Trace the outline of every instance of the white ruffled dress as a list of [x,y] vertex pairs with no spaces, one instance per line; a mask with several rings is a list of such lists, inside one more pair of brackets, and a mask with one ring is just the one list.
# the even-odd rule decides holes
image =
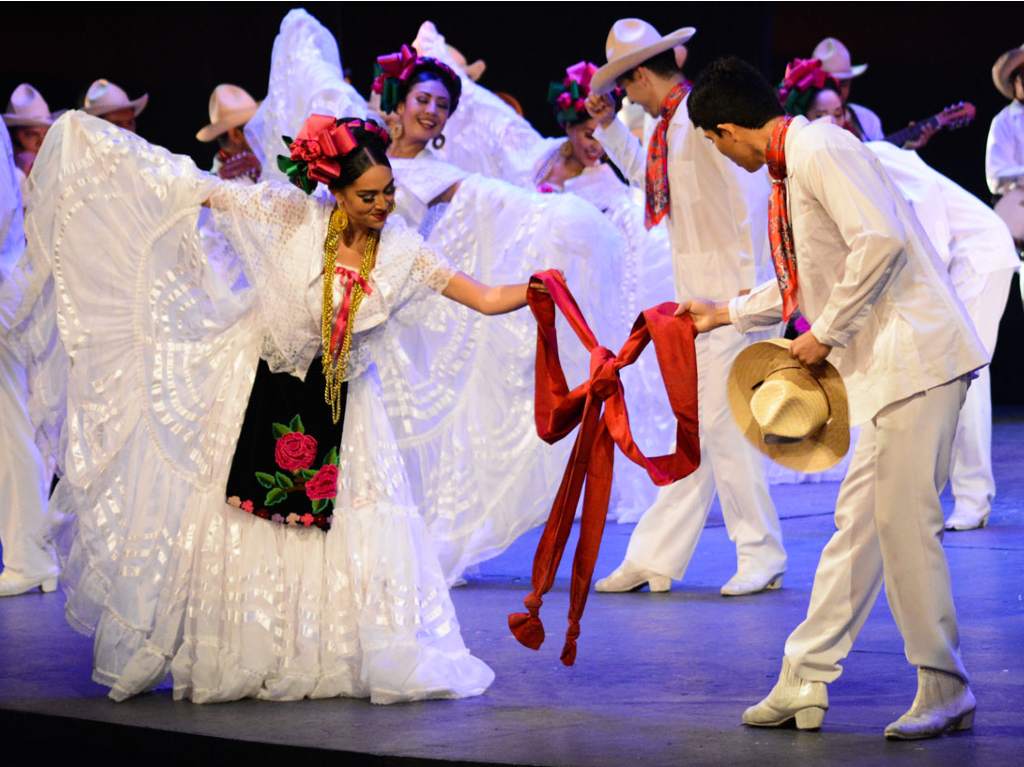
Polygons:
[[[171,671],[175,697],[210,703],[248,697],[277,700],[338,696],[368,697],[374,703],[481,695],[494,675],[464,644],[436,553],[410,492],[403,464],[383,403],[377,369],[389,352],[391,319],[446,284],[453,271],[400,222],[389,222],[382,236],[370,294],[356,321],[334,522],[330,531],[281,525],[254,517],[224,502],[226,480],[260,351],[275,370],[304,375],[320,346],[320,260],[332,203],[281,184],[229,185],[195,169],[193,164],[95,118],[71,111],[55,125],[34,170],[40,202],[28,219],[30,246],[52,256],[62,339],[72,361],[68,386],[68,470],[53,501],[71,516],[65,577],[68,619],[76,629],[95,634],[93,675],[117,701],[155,686]],[[199,204],[210,198],[218,227],[242,260],[256,301],[238,300],[208,264],[195,226]]]

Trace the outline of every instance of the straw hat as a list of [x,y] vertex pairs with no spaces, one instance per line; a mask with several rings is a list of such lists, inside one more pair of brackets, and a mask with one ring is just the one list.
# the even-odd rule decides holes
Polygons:
[[259,106],[249,93],[239,86],[230,84],[219,84],[212,93],[209,102],[209,115],[210,123],[197,132],[196,139],[202,142],[210,142],[229,130],[246,124],[256,112]]
[[29,127],[49,127],[62,112],[51,113],[46,101],[38,91],[31,85],[27,83],[22,83],[16,87],[12,93],[7,106],[7,110],[3,115],[4,123],[10,128]]
[[611,29],[606,42],[606,51],[607,63],[596,72],[591,81],[591,91],[599,94],[606,93],[613,89],[617,78],[658,54],[686,43],[695,35],[696,29],[692,27],[683,27],[663,37],[650,23],[634,18],[616,20]]
[[867,63],[852,66],[850,52],[842,42],[835,38],[828,37],[822,40],[815,48],[811,58],[822,61],[822,69],[832,75],[839,80],[845,80],[857,77],[864,73],[868,67]]
[[1007,98],[1013,100],[1015,97],[1010,77],[1016,69],[1024,65],[1024,44],[1003,54],[998,58],[992,69],[992,77],[996,88]]
[[144,110],[148,102],[148,93],[134,100],[130,100],[123,89],[105,79],[98,79],[91,84],[88,90],[84,101],[83,110],[89,114],[96,116],[100,116],[124,109],[132,108],[136,117]]
[[746,438],[760,451],[783,466],[803,472],[823,471],[837,464],[847,453],[850,442],[849,419],[846,391],[841,376],[831,364],[825,363],[822,372],[815,374],[790,356],[788,339],[775,339],[753,344],[742,351],[733,364],[728,381],[728,396],[734,419]]

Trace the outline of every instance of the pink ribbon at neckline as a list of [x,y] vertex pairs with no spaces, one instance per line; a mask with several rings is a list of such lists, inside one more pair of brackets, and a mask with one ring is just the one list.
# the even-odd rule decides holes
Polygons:
[[345,335],[349,320],[352,300],[352,294],[356,285],[362,288],[366,295],[372,294],[372,287],[367,279],[363,278],[359,273],[347,267],[336,266],[334,272],[341,278],[345,285],[343,300],[336,317],[330,345],[330,351],[332,355],[336,354]]

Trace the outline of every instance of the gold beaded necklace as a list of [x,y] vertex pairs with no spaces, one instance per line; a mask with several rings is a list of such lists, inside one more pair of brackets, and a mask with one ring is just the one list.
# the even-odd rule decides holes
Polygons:
[[[325,379],[325,402],[331,406],[332,420],[335,424],[339,422],[341,413],[341,399],[350,352],[355,317],[365,295],[363,287],[375,265],[379,233],[372,230],[368,232],[359,271],[360,280],[351,279],[345,292],[352,291],[347,317],[339,317],[338,321],[344,323],[344,330],[338,350],[332,350],[332,329],[334,318],[334,280],[338,246],[341,237],[348,225],[347,214],[337,207],[332,212],[324,245],[322,332],[322,367]],[[343,302],[338,315],[347,309]]]

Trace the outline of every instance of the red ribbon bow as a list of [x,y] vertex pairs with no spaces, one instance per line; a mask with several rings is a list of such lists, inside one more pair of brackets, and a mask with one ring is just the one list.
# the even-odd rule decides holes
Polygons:
[[417,61],[418,57],[415,51],[404,43],[399,52],[378,56],[377,61],[381,68],[379,75],[375,78],[372,88],[375,93],[382,93],[384,81],[391,78],[402,80],[406,79],[411,73]]
[[338,158],[347,154],[358,146],[347,124],[336,125],[335,117],[315,114],[307,118],[301,130],[289,147],[292,160],[301,160],[307,162],[309,178],[328,185],[340,176],[340,165]]
[[796,59],[788,64],[780,90],[783,101],[790,91],[795,88],[802,92],[813,86],[819,89],[823,88],[830,76],[822,67],[822,62],[818,59]]
[[[521,643],[536,651],[544,641],[544,628],[539,616],[543,595],[551,588],[574,521],[577,504],[583,491],[583,511],[570,588],[569,626],[560,660],[567,666],[575,663],[576,642],[605,523],[612,482],[615,445],[631,460],[646,469],[654,484],[664,486],[689,475],[700,465],[697,408],[697,375],[694,339],[696,334],[690,316],[674,317],[675,303],[665,303],[646,310],[636,319],[630,336],[617,356],[599,344],[581,313],[561,273],[551,270],[533,275],[527,301],[538,323],[536,370],[535,419],[539,436],[550,444],[558,441],[580,425],[572,453],[535,555],[532,577],[532,592],[523,601],[529,613],[511,613],[507,619],[512,632]],[[652,340],[670,404],[677,421],[676,448],[672,454],[647,458],[633,440],[619,369],[632,364]],[[591,356],[590,379],[569,391],[559,358],[555,322],[555,307],[562,313]],[[536,289],[540,283],[547,289],[546,293]]]
[[567,76],[565,85],[568,87],[570,80],[578,83],[584,96],[589,94],[591,80],[598,68],[591,63],[584,60],[566,69]]
[[372,294],[372,285],[357,272],[345,267],[336,267],[335,272],[341,279],[344,285],[344,293],[341,305],[336,317],[330,345],[330,351],[332,355],[337,354],[345,334],[350,317],[353,290],[356,285],[362,288],[364,294],[368,295]]

